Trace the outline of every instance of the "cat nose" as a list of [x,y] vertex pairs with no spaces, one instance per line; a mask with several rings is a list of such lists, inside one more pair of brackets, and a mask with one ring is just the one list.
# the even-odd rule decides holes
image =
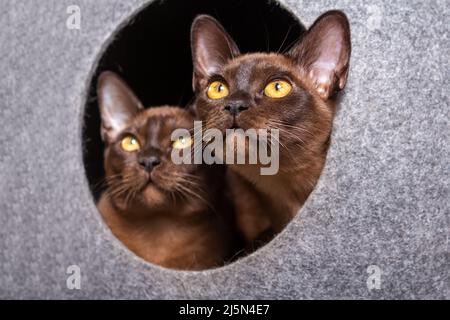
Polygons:
[[149,172],[153,170],[153,168],[160,164],[160,160],[159,158],[154,156],[150,156],[150,157],[143,158],[139,160],[139,164]]
[[231,103],[225,106],[224,109],[224,110],[228,111],[231,115],[236,116],[240,113],[248,109],[248,106],[241,102],[236,102],[238,103]]

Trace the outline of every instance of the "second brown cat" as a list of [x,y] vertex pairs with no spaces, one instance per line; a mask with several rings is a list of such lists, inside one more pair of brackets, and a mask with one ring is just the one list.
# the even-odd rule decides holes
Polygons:
[[224,265],[233,254],[235,249],[236,237],[233,231],[232,212],[222,191],[224,180],[224,167],[188,164],[174,164],[171,160],[171,151],[191,148],[192,142],[190,136],[179,137],[174,141],[170,138],[175,129],[192,129],[194,121],[193,116],[185,109],[167,106],[144,109],[141,103],[124,81],[112,72],[104,72],[100,77],[98,83],[98,94],[102,125],[101,132],[105,144],[104,163],[106,174],[106,190],[99,201],[98,208],[107,224],[117,238],[123,242],[129,249],[147,261],[169,268],[188,270],[200,270]]

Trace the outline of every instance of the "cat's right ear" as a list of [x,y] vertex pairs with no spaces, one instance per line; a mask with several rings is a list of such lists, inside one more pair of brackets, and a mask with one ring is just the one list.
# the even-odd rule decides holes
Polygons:
[[219,72],[227,62],[240,54],[239,50],[236,44],[220,23],[212,17],[208,15],[201,15],[196,17],[192,25],[191,32],[191,45],[194,71],[193,74],[193,88],[195,92],[202,87],[203,82],[207,81],[209,77]]
[[338,91],[344,89],[347,81],[351,51],[351,42],[349,21],[344,13],[340,11],[333,10],[326,13],[317,19],[311,28],[306,33],[300,41],[291,50],[288,55],[296,61],[304,75],[323,100],[327,100]]
[[125,82],[116,74],[109,71],[104,71],[99,77],[97,87],[97,93],[99,104],[101,119],[101,135],[104,142],[109,143],[116,139],[116,138],[121,131],[125,129],[130,120],[143,108],[142,104]]

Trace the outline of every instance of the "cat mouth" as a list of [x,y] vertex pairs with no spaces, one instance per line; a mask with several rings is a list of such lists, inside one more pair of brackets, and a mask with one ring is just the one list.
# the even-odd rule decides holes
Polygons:
[[231,118],[231,117],[225,121],[221,123],[216,123],[216,124],[209,127],[209,128],[214,129],[219,129],[225,136],[226,130],[233,130],[244,129],[244,128],[241,124],[236,117]]
[[161,191],[163,190],[153,179],[149,178],[146,184],[145,183],[144,189],[149,190],[155,190]]
[[145,184],[145,188],[154,188],[160,190],[164,190],[163,184],[161,184],[161,182],[157,175],[153,174],[153,172],[152,172],[148,174],[148,176],[147,180]]
[[144,184],[144,188],[151,187],[155,187],[158,185],[155,182],[154,175],[153,177],[152,172],[151,172],[149,173],[148,173]]
[[237,129],[241,129],[241,127],[238,123],[236,117],[233,117],[233,120],[231,126],[228,128],[233,130]]
[[154,187],[158,186],[158,184],[155,178],[155,177],[152,176],[152,174],[149,174],[146,185],[149,186],[154,186]]

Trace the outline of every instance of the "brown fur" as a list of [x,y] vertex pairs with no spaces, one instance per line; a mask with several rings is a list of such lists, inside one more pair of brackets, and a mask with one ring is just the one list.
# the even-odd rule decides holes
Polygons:
[[[315,186],[324,166],[335,110],[335,99],[337,91],[343,89],[347,78],[350,53],[350,35],[347,19],[343,13],[332,11],[322,16],[288,53],[255,53],[240,55],[237,46],[219,23],[209,16],[199,16],[192,26],[192,46],[194,61],[193,85],[196,92],[196,98],[193,107],[198,117],[204,121],[206,129],[217,128],[223,132],[227,129],[236,127],[244,129],[280,129],[280,171],[275,176],[262,176],[257,165],[231,165],[229,176],[230,188],[235,200],[238,224],[248,243],[252,242],[269,229],[273,234],[280,232],[299,210]],[[263,92],[265,85],[271,81],[279,79],[288,80],[293,88],[290,94],[280,99],[273,99],[265,96]],[[218,100],[210,100],[205,93],[210,82],[217,80],[226,83],[230,91],[228,97]],[[226,111],[226,106],[235,103],[243,104],[247,108],[236,116]]]
[[[232,228],[231,208],[227,203],[222,191],[225,171],[223,167],[198,165],[175,165],[170,161],[171,144],[171,133],[178,128],[192,129],[194,120],[191,114],[183,109],[169,106],[143,109],[138,100],[122,80],[108,71],[100,77],[98,89],[102,122],[102,133],[106,144],[104,165],[106,173],[107,190],[102,196],[98,204],[98,209],[116,237],[124,243],[128,248],[147,261],[171,268],[187,270],[198,270],[220,266],[226,263],[233,253],[235,240]],[[120,142],[126,134],[132,134],[138,139],[141,149],[135,152],[125,152],[120,146]],[[139,165],[140,158],[157,156],[161,162],[150,171]]]

